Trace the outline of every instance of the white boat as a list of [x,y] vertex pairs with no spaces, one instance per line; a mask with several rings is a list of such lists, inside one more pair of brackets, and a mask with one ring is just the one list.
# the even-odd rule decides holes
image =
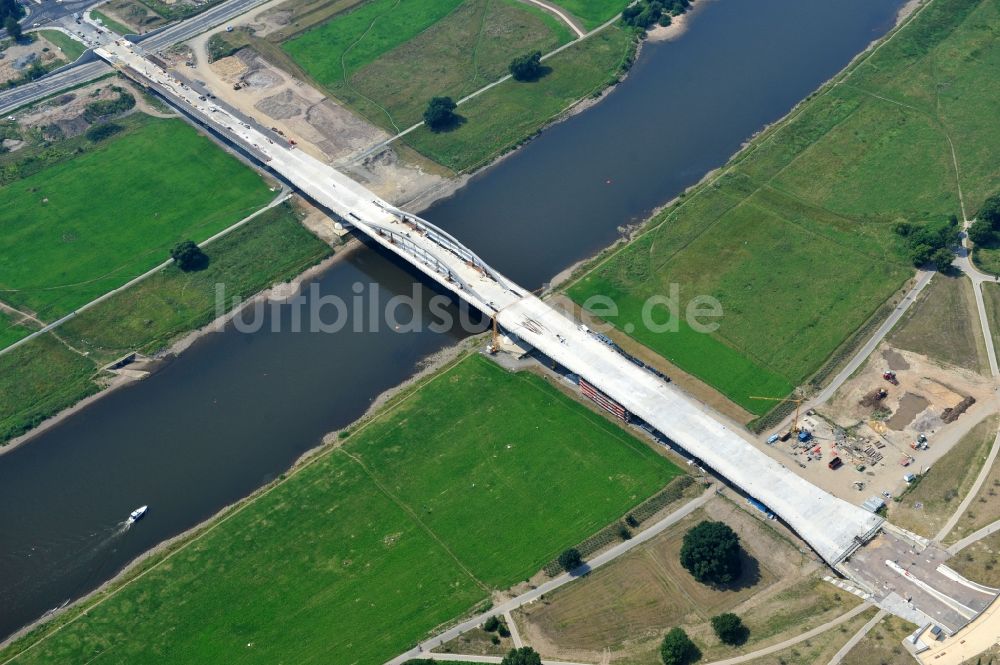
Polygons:
[[144,505],[132,511],[126,523],[127,525],[131,525],[143,517],[148,510],[148,506]]

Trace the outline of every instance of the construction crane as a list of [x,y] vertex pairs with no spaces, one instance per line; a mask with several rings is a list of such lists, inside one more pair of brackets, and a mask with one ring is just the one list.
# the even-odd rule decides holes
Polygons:
[[750,396],[750,399],[774,401],[782,403],[790,402],[795,404],[795,414],[789,429],[789,437],[799,431],[799,412],[802,403],[806,401],[805,398],[793,397],[786,397],[782,398],[776,397]]

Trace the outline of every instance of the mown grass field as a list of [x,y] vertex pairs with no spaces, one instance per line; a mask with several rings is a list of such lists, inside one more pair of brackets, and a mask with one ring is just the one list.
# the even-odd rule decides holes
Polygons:
[[508,80],[460,106],[456,112],[465,120],[461,126],[451,131],[435,133],[423,126],[403,138],[406,143],[433,160],[456,171],[472,171],[531,137],[545,125],[578,101],[601,91],[614,82],[631,61],[635,49],[631,35],[614,25],[587,39],[573,45],[543,63],[552,71],[538,81],[526,83]]
[[[527,577],[563,548],[614,519],[680,473],[668,460],[534,375],[513,375],[478,356],[471,356],[429,380],[347,438],[343,445],[321,456],[230,516],[170,559],[106,600],[72,623],[13,662],[274,663],[383,662],[407,648],[433,628],[486,600],[490,587],[504,587]],[[6,659],[41,636],[36,633],[1,654]]]
[[40,30],[41,35],[48,41],[60,49],[64,60],[68,62],[73,62],[86,50],[86,46],[80,42],[57,30]]
[[[545,53],[574,38],[566,25],[540,9],[516,0],[465,0],[433,3],[406,2],[391,11],[382,11],[377,1],[335,16],[327,22],[284,43],[283,48],[312,79],[376,124],[396,132],[420,121],[428,101],[434,96],[450,96],[456,100],[507,74],[508,64],[515,56],[539,50]],[[408,18],[405,30],[399,23]]]
[[[782,395],[803,382],[913,273],[894,227],[900,221],[919,223],[960,213],[949,139],[955,144],[967,206],[974,208],[1000,185],[1000,126],[985,121],[1000,102],[999,89],[982,90],[980,83],[1000,63],[1000,46],[992,36],[1000,11],[995,3],[966,0],[934,0],[895,36],[773,128],[762,134],[718,175],[654,218],[636,241],[600,259],[567,290],[578,303],[594,295],[609,295],[618,302],[619,316],[610,322],[622,329],[634,324],[634,337],[753,413],[768,411],[773,404],[749,399],[751,395]],[[679,284],[682,305],[698,294],[713,296],[725,310],[718,331],[696,338],[688,332],[655,334],[642,325],[641,307],[651,295],[668,293],[670,283]]]
[[59,337],[89,357],[74,352],[50,334],[37,338],[0,357],[0,445],[97,390],[94,377],[100,367],[132,350],[151,353],[168,346],[174,339],[215,319],[215,283],[225,283],[227,296],[246,298],[274,283],[289,279],[328,255],[331,249],[302,227],[290,205],[282,204],[205,248],[211,262],[204,271],[185,273],[172,266],[72,319],[57,330]]
[[981,373],[988,373],[988,362],[971,283],[965,276],[936,275],[921,294],[920,298],[907,312],[890,335],[889,340],[894,346],[925,355],[936,360],[952,364]]
[[[171,246],[184,239],[203,240],[263,206],[274,196],[262,178],[180,120],[143,117],[122,124],[125,130],[79,155],[71,153],[0,187],[0,253],[6,258],[0,265],[0,298],[16,307],[31,310],[44,320],[55,319],[168,259]],[[45,154],[25,157],[45,161]]]
[[628,0],[552,0],[552,4],[558,5],[580,20],[587,30],[591,30],[606,22],[619,13],[629,4]]

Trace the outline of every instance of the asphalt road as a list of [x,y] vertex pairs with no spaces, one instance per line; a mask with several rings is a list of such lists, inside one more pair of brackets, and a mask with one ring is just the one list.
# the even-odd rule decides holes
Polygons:
[[[10,114],[13,110],[55,94],[67,88],[80,85],[112,71],[111,66],[102,61],[89,61],[43,77],[34,82],[0,93],[0,116]],[[137,39],[148,51],[157,51],[186,40],[241,15],[266,0],[228,0],[205,11],[198,15],[172,25],[158,32]]]

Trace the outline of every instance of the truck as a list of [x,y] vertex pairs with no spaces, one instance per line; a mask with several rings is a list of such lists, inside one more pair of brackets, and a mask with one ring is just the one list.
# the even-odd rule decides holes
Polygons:
[[831,470],[835,470],[839,468],[843,465],[843,462],[839,456],[832,458],[828,463],[828,468]]
[[751,497],[746,498],[746,503],[755,508],[765,515],[766,518],[770,520],[774,520],[775,516],[773,512],[762,503]]

